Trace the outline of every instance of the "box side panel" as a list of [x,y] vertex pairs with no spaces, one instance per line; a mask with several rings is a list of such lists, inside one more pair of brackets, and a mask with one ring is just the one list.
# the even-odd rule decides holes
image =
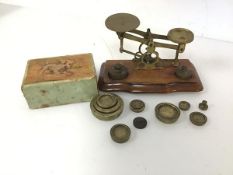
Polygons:
[[98,93],[96,79],[96,77],[92,77],[94,78],[75,81],[77,80],[69,81],[59,81],[40,83],[25,85],[22,87],[23,93],[27,101],[30,108],[33,109],[46,107],[53,106],[61,105],[65,104],[81,102],[90,101],[92,97]]

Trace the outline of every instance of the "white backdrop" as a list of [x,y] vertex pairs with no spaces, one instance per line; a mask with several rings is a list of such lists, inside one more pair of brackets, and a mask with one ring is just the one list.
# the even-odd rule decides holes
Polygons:
[[[233,101],[232,80],[233,74],[232,43],[195,36],[195,41],[188,45],[184,53],[179,58],[189,58],[195,65],[203,83],[204,91],[196,93],[150,94],[140,94],[118,93],[123,99],[125,103],[123,114],[115,120],[107,122],[100,121],[92,115],[88,103],[81,103],[34,110],[29,110],[20,88],[27,60],[33,58],[92,52],[98,74],[100,66],[106,59],[131,59],[129,55],[118,53],[119,43],[116,35],[104,26],[105,18],[116,11],[128,11],[137,15],[141,20],[140,30],[149,27],[160,32],[167,32],[171,26],[186,26],[193,30],[201,30],[203,25],[208,26],[203,20],[197,22],[202,16],[203,4],[198,0],[193,4],[200,3],[199,11],[186,1],[186,5],[180,4],[184,7],[190,6],[188,14],[193,16],[193,22],[189,23],[189,18],[186,14],[183,21],[180,10],[172,14],[168,13],[175,7],[180,8],[178,3],[173,7],[174,1],[158,2],[154,5],[159,9],[166,6],[169,11],[165,13],[162,9],[156,13],[151,12],[151,2],[141,6],[140,0],[134,5],[129,1],[124,1],[125,7],[119,6],[120,1],[108,1],[107,7],[103,5],[103,1],[95,1],[93,6],[86,1],[82,4],[72,6],[72,2],[65,4],[57,1],[53,4],[58,9],[52,12],[50,8],[22,8],[0,4],[0,58],[1,62],[0,73],[1,77],[0,96],[0,175],[127,175],[131,174],[138,175],[229,175],[233,175],[233,126],[232,107]],[[155,105],[161,102],[170,102],[177,105],[180,100],[188,100],[192,106],[188,112],[182,112],[178,121],[171,125],[163,124],[155,118],[154,111]],[[139,114],[148,120],[148,127],[143,130],[138,130],[132,126],[133,118],[139,115],[130,111],[128,105],[131,99],[140,98],[146,102],[145,112]],[[132,135],[129,141],[123,145],[112,142],[109,133],[110,128],[117,123],[123,123],[129,125]],[[208,118],[206,125],[202,127],[194,126],[189,120],[189,113],[198,110],[198,103],[204,99],[208,100],[209,110],[205,112]],[[227,9],[218,14],[230,17],[227,13],[230,6],[226,5]],[[159,20],[154,23],[148,17],[152,14]],[[226,31],[220,34],[231,36],[231,32]],[[218,29],[224,30],[224,25],[218,25]],[[168,20],[180,16],[178,21]],[[33,1],[34,5],[40,5],[39,1]],[[169,57],[170,53],[163,53],[165,57]],[[68,11],[67,4],[72,9]],[[90,9],[87,13],[84,7]],[[224,23],[224,18],[218,22]],[[47,7],[53,3],[49,1]],[[210,19],[216,19],[216,15]],[[210,33],[206,31],[205,36]],[[93,9],[99,12],[92,12]]]
[[233,41],[233,35],[232,31],[233,27],[233,0],[136,0],[86,0],[82,1],[76,0],[8,0],[0,0],[2,2],[37,8],[41,8],[49,10],[52,14],[54,11],[87,17],[90,22],[98,21],[98,19],[105,19],[110,14],[118,12],[129,12],[138,16],[142,24],[141,26],[145,28],[150,27],[153,31],[166,32],[171,28],[179,26],[190,28],[196,35],[206,37],[228,41]]

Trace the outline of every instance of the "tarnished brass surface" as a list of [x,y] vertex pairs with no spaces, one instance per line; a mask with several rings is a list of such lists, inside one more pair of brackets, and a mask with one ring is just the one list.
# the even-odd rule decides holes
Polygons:
[[118,117],[119,117],[123,110],[124,104],[122,99],[118,95],[109,93],[105,93],[105,94],[98,95],[93,98],[90,104],[90,107],[92,112],[95,117],[101,120],[112,120]]
[[207,121],[207,118],[203,113],[199,112],[192,112],[190,115],[190,121],[195,125],[200,126],[204,125]]
[[125,79],[128,75],[128,71],[126,67],[124,65],[120,64],[114,64],[110,69],[108,72],[109,77],[114,80],[120,80]]
[[199,104],[199,109],[203,110],[207,110],[208,109],[208,105],[206,100],[204,100],[200,103]]
[[178,107],[177,108],[174,104],[168,103],[162,103],[158,104],[155,108],[155,114],[157,118],[161,121],[165,123],[170,123],[168,124],[176,122],[180,115],[180,111]]
[[192,78],[192,71],[186,68],[188,67],[185,66],[181,66],[177,67],[177,68],[175,72],[175,75],[179,78],[185,80]]
[[190,103],[186,101],[180,101],[179,104],[179,108],[184,111],[186,111],[190,109]]
[[93,104],[94,108],[98,111],[102,113],[108,114],[111,113],[118,111],[121,107],[122,104],[119,102],[117,102],[115,106],[108,108],[102,108],[96,103]]
[[143,111],[145,108],[145,104],[142,100],[136,99],[134,101],[133,99],[130,103],[130,109],[133,111],[138,113]]
[[[116,32],[120,41],[120,53],[124,52],[130,54],[134,56],[134,61],[136,65],[136,68],[141,69],[157,69],[158,67],[179,66],[179,59],[178,61],[179,54],[184,52],[186,44],[192,42],[194,38],[194,34],[190,30],[183,28],[175,28],[170,30],[167,35],[164,35],[152,33],[149,27],[146,32],[142,31],[136,29],[140,23],[139,19],[135,16],[127,13],[119,13],[110,16],[106,19],[105,24],[107,28],[111,30]],[[164,48],[176,50],[176,53],[174,59],[166,59],[169,61],[164,62],[160,57],[158,52],[155,48]],[[134,52],[126,49],[124,49],[124,39],[127,39],[133,41],[139,42],[139,46],[138,51]],[[170,41],[174,44],[169,43],[161,42],[154,40],[161,40]],[[142,63],[151,66],[145,66],[141,67]]]
[[117,124],[115,125],[111,128],[110,133],[112,140],[118,143],[123,143],[129,140],[131,132],[130,128],[127,125],[123,124]]
[[139,26],[140,22],[138,18],[135,16],[131,14],[125,13],[119,13],[112,15],[107,18],[105,22],[105,24],[107,27],[109,29],[116,32],[127,32],[135,29]]
[[116,96],[112,94],[101,94],[103,95],[98,95],[96,100],[96,104],[100,105],[99,106],[99,107],[104,108],[110,108],[116,105],[118,101]]
[[188,43],[192,42],[194,38],[194,36],[193,32],[187,29],[183,28],[173,28],[175,29],[171,29],[168,33],[167,36],[169,40],[174,42],[175,43],[185,44]]
[[[107,28],[115,32],[120,42],[120,46],[119,51],[122,53],[126,53],[132,55],[132,60],[114,60],[116,59],[108,60],[102,64],[99,76],[98,84],[98,88],[103,91],[124,91],[136,93],[155,92],[161,93],[182,92],[197,92],[203,90],[202,84],[194,66],[188,59],[179,59],[179,54],[184,52],[187,43],[189,43],[194,40],[194,35],[190,30],[182,28],[177,28],[170,30],[166,35],[153,33],[149,28],[145,31],[138,30],[139,20],[134,15],[122,13],[118,13],[107,18],[105,23]],[[173,57],[163,59],[160,53],[160,48],[163,48],[176,51]],[[130,50],[124,44],[125,40],[138,44],[138,49]]]

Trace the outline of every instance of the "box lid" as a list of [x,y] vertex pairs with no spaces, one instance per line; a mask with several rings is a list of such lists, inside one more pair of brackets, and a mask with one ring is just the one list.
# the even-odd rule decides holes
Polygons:
[[37,83],[50,81],[71,80],[76,80],[88,78],[92,78],[92,77],[96,76],[94,64],[92,56],[92,54],[81,54],[77,55],[70,55],[55,57],[28,60],[27,67],[25,74],[23,82],[23,85]]

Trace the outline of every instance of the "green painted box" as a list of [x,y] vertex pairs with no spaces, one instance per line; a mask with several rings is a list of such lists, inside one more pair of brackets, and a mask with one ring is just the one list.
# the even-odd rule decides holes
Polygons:
[[55,57],[48,58],[34,59],[28,61],[21,89],[26,99],[28,104],[31,109],[41,108],[66,104],[81,102],[90,101],[92,97],[98,94],[97,86],[96,73],[93,59],[91,54],[81,54],[77,55],[71,55]]

